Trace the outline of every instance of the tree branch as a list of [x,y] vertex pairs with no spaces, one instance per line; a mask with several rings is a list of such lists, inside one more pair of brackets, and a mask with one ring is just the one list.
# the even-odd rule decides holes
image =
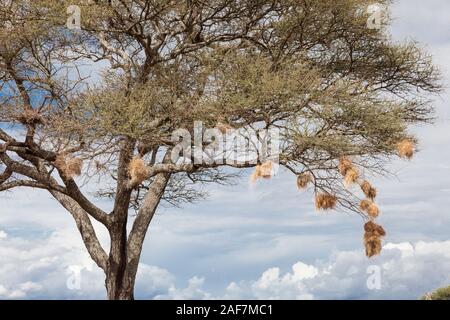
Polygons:
[[101,245],[87,213],[71,198],[59,192],[55,191],[50,191],[54,198],[66,209],[70,212],[74,219],[83,241],[91,257],[95,262],[101,269],[106,270],[107,266],[108,257]]
[[153,217],[166,188],[168,182],[170,178],[170,174],[160,173],[155,178],[151,185],[142,205],[133,224],[132,229],[129,235],[127,246],[128,260],[132,268],[136,268],[141,254],[143,242],[150,223]]
[[96,220],[100,222],[107,227],[111,225],[111,219],[109,215],[105,212],[96,206],[84,196],[84,195],[80,190],[78,186],[74,180],[65,178],[64,180],[67,190],[67,194],[73,199],[90,215]]
[[59,186],[54,186],[37,182],[36,181],[26,180],[17,180],[2,184],[0,178],[0,192],[3,191],[9,190],[18,187],[28,187],[40,189],[57,191],[64,194],[67,192],[65,189]]

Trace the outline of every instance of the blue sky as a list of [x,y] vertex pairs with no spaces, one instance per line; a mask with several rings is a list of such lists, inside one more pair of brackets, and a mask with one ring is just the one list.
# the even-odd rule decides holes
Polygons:
[[[397,161],[391,165],[396,176],[390,178],[374,177],[370,180],[379,188],[379,204],[383,213],[380,221],[388,232],[382,255],[372,260],[365,259],[362,242],[362,221],[358,216],[344,213],[315,213],[312,192],[299,193],[295,187],[295,178],[283,171],[273,179],[253,186],[248,183],[248,171],[236,187],[210,186],[211,197],[206,201],[178,209],[170,208],[162,209],[153,220],[145,245],[137,282],[136,297],[144,299],[187,298],[216,298],[355,299],[414,299],[434,288],[450,284],[450,118],[448,94],[436,99],[437,117],[435,124],[413,128],[421,143],[421,151],[412,162]],[[43,191],[19,190],[0,196],[0,298],[52,298],[104,298],[103,275],[93,264],[84,249],[71,217]],[[444,73],[446,86],[450,75],[450,2],[443,0],[400,0],[392,8],[392,33],[395,40],[416,39],[432,54]],[[381,290],[367,289],[367,268],[372,264],[381,269]],[[106,243],[107,232],[98,226],[99,237]],[[70,284],[74,275],[82,282],[75,289]]]

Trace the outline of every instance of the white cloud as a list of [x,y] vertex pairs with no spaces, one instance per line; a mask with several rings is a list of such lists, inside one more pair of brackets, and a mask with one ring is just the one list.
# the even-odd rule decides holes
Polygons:
[[1,230],[0,231],[0,239],[6,239],[7,237],[7,233]]
[[3,297],[9,299],[18,299],[25,298],[29,293],[38,292],[42,289],[42,285],[32,282],[26,282],[20,284],[14,288],[7,288],[4,286],[0,285],[0,297]]
[[[48,237],[29,239],[10,235],[6,238],[0,239],[0,255],[2,259],[0,266],[0,297],[13,299],[46,298],[76,298],[80,297],[89,298],[98,297],[102,290],[102,282],[102,273],[96,268],[83,247],[78,235],[72,229],[62,229],[52,233]],[[74,266],[78,266],[84,277],[82,283],[88,289],[82,294],[68,289],[66,283],[70,276],[69,269]]]
[[[0,299],[33,299],[37,298],[58,299],[103,299],[106,295],[104,284],[104,274],[91,260],[76,233],[72,230],[63,229],[52,233],[47,238],[30,240],[15,236],[5,237],[0,237],[0,256],[2,260],[0,267]],[[142,299],[151,299],[159,296],[169,298],[203,299],[208,298],[208,294],[199,289],[204,283],[204,278],[194,277],[190,279],[187,287],[179,289],[176,287],[175,276],[165,269],[140,263],[136,284],[136,297]]]
[[[277,267],[266,269],[259,278],[252,276],[242,279],[239,274],[231,281],[220,289],[211,290],[211,282],[204,276],[191,277],[185,286],[176,282],[183,281],[166,269],[145,264],[140,264],[137,281],[136,297],[142,299],[336,299],[370,299],[387,298],[414,299],[435,288],[450,284],[450,241],[432,242],[419,241],[415,243],[389,243],[385,245],[381,256],[369,261],[361,251],[335,251],[327,260],[311,263],[297,262],[287,271]],[[55,298],[101,299],[105,297],[104,278],[103,272],[95,266],[85,251],[77,234],[65,229],[51,233],[47,238],[29,240],[11,235],[0,238],[0,255],[3,259],[0,265],[0,298],[13,299]],[[368,276],[367,268],[372,265],[379,266],[381,273],[381,290],[369,290],[366,284]]]
[[[205,278],[193,277],[186,288],[179,289],[171,285],[166,295],[158,295],[156,299],[297,299],[301,300],[312,299],[415,299],[436,288],[450,284],[450,241],[438,242],[425,242],[421,241],[414,244],[408,243],[389,243],[384,246],[382,255],[372,260],[368,260],[361,251],[345,251],[335,252],[326,262],[318,261],[312,266],[299,261],[292,266],[291,270],[283,274],[278,267],[266,269],[258,279],[251,281],[232,282],[221,292],[215,295],[204,290]],[[374,266],[380,270],[380,282],[381,286],[379,290],[370,290],[367,285],[368,278],[373,274],[367,272]]]
[[448,16],[449,2],[446,0],[431,0],[427,1],[417,0],[397,0],[392,7],[393,27],[393,32],[402,38],[409,38],[414,37],[422,41],[435,44],[447,41],[447,31],[450,26]]
[[188,280],[188,287],[180,289],[173,285],[169,287],[167,294],[161,295],[156,296],[155,299],[170,300],[168,299],[183,300],[194,300],[207,299],[211,299],[211,295],[202,288],[206,279],[195,276]]
[[154,266],[150,266],[145,264],[140,264],[137,277],[136,286],[136,290],[141,298],[150,299],[159,294],[165,294],[170,288],[175,286],[175,277],[168,271],[164,269]]
[[[313,265],[308,265],[301,262],[294,265],[291,271],[282,274],[279,268],[271,268],[262,273],[258,280],[242,282],[238,284],[234,282],[229,285],[223,298],[232,299],[250,298],[263,299],[393,299],[415,299],[433,289],[450,284],[450,241],[442,242],[425,242],[421,241],[414,244],[406,243],[395,244],[389,243],[385,245],[382,255],[373,260],[368,260],[360,251],[345,251],[334,253],[327,262],[318,262]],[[373,265],[380,267],[381,285],[380,290],[369,290],[367,286],[368,272],[368,267]]]

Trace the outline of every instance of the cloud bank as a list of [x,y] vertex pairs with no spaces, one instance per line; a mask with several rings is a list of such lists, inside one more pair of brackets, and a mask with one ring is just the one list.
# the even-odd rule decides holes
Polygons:
[[[206,277],[193,276],[185,284],[180,286],[175,275],[165,269],[145,264],[140,264],[137,281],[136,297],[142,299],[382,299],[415,299],[432,290],[450,283],[450,240],[441,242],[387,243],[381,256],[369,261],[361,251],[336,251],[325,261],[318,260],[311,265],[300,261],[292,265],[291,269],[283,271],[280,267],[270,267],[252,280],[236,279],[223,288],[212,291],[205,288],[207,281]],[[101,299],[105,298],[104,277],[100,269],[95,266],[85,252],[77,244],[78,239],[67,240],[64,230],[53,233],[46,238],[38,241],[31,241],[18,237],[11,237],[5,232],[0,230],[0,256],[9,256],[8,262],[0,264],[0,299],[33,299],[40,298],[61,299]],[[375,267],[378,272],[380,287],[372,290],[367,284]]]

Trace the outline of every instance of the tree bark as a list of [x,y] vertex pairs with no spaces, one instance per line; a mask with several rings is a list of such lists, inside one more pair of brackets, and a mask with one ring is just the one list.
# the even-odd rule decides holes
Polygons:
[[135,276],[131,275],[127,272],[120,272],[120,268],[109,268],[106,272],[106,279],[105,283],[107,292],[107,296],[108,300],[134,300],[134,292]]
[[[146,196],[144,203],[135,220],[129,236],[127,236],[127,218],[116,220],[110,228],[111,246],[107,267],[105,271],[106,277],[105,283],[107,291],[107,296],[109,300],[134,300],[134,288],[140,257],[144,240],[150,223],[160,202],[165,189],[170,178],[170,174],[158,174],[155,178]],[[126,215],[119,215],[119,217],[126,217]]]

